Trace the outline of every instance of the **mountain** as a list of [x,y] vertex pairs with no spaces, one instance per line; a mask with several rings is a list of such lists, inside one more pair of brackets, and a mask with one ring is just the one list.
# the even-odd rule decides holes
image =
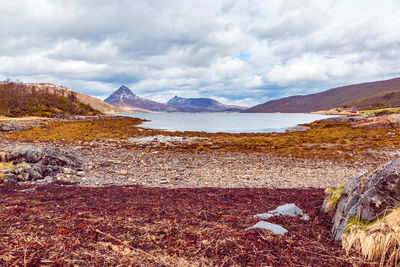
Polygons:
[[166,104],[182,109],[182,111],[191,112],[237,112],[241,111],[245,109],[245,107],[235,106],[229,105],[225,105],[215,100],[208,98],[184,98],[176,96],[169,100]]
[[321,110],[326,110],[339,107],[343,108],[364,110],[400,106],[400,78],[396,78],[388,80],[363,83],[334,88],[318,93],[306,95],[298,95],[270,101],[245,110],[242,112],[249,113],[257,113],[280,112],[292,113],[313,112]]
[[162,112],[168,112],[179,111],[179,109],[175,107],[139,97],[132,92],[129,88],[123,85],[119,89],[114,92],[107,98],[104,101],[117,107],[127,112],[147,112],[151,111]]

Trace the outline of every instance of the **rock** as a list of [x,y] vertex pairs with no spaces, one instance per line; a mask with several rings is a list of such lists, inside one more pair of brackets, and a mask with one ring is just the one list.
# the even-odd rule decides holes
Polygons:
[[338,201],[337,208],[332,220],[333,224],[332,233],[337,241],[339,240],[344,231],[348,220],[353,217],[366,222],[371,222],[383,216],[392,207],[399,206],[400,200],[400,157],[388,163],[372,173],[363,173],[349,180],[345,185],[342,193]]
[[125,175],[124,176],[128,174],[128,171],[126,170],[121,170],[120,173],[121,175]]
[[84,177],[86,175],[84,171],[78,171],[77,170],[76,175],[80,177]]
[[28,181],[29,179],[29,173],[25,172],[24,172],[20,175],[22,175],[24,181]]
[[48,183],[50,183],[54,181],[53,177],[49,176],[47,176],[43,179]]
[[308,214],[304,214],[301,218],[301,219],[306,221],[310,220],[310,218]]
[[13,124],[9,123],[0,123],[0,132],[3,131],[11,131],[20,130],[20,128]]
[[161,178],[160,180],[160,184],[166,184],[170,182],[165,178]]
[[43,176],[37,171],[33,169],[32,169],[28,170],[29,178],[29,180],[34,181],[38,180],[43,179]]
[[63,168],[63,172],[67,174],[70,174],[74,171],[72,169],[68,168]]
[[6,162],[7,160],[7,153],[3,152],[0,152],[0,162]]
[[220,146],[215,145],[213,145],[209,147],[211,148],[209,149],[220,149]]
[[281,215],[294,217],[298,216],[302,216],[304,215],[302,210],[299,208],[293,203],[289,204],[282,205],[273,210],[267,212],[269,213],[258,214],[254,216],[255,218],[264,219],[268,219],[274,216],[278,216]]
[[277,235],[284,235],[288,230],[279,225],[263,221],[261,221],[259,222],[253,226],[250,227],[245,230],[248,230],[257,228],[269,230],[274,234]]
[[242,178],[247,180],[250,179],[250,175],[244,175]]
[[23,158],[26,162],[31,163],[40,163],[44,165],[66,166],[73,167],[79,167],[85,164],[91,163],[90,159],[78,153],[58,148],[54,148],[50,147],[46,148],[29,147],[25,148],[17,148],[8,153],[7,158],[8,161],[17,160]]

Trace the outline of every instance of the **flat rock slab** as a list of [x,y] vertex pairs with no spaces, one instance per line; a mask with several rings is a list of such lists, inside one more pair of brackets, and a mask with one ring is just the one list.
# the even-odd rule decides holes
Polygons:
[[301,219],[305,220],[309,220],[309,216],[306,214],[304,214],[302,210],[293,203],[282,205],[273,210],[268,211],[268,213],[258,214],[254,216],[255,218],[262,219],[268,219],[272,217],[281,215],[286,216],[294,217],[298,216],[302,216]]
[[278,235],[283,235],[288,232],[288,230],[279,225],[263,221],[261,221],[255,224],[255,225],[248,228],[246,230],[254,229],[256,228],[270,230],[273,234]]

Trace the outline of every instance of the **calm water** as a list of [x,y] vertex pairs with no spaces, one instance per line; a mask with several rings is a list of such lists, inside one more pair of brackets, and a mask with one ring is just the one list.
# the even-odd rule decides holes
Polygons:
[[282,132],[288,129],[295,127],[299,124],[312,122],[316,120],[327,118],[332,116],[321,115],[317,114],[281,113],[132,113],[128,114],[118,114],[120,115],[139,118],[149,120],[141,125],[143,127],[157,129],[162,129],[170,131],[201,131],[213,133],[218,132],[243,133],[248,132]]

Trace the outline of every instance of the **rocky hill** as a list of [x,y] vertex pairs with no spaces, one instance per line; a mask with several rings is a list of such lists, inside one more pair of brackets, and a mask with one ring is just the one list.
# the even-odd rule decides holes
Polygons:
[[121,86],[119,89],[114,92],[107,98],[104,101],[117,107],[121,109],[126,112],[168,112],[179,111],[179,109],[175,107],[154,101],[147,99],[139,97],[132,92],[129,88],[125,86]]
[[95,115],[105,111],[109,111],[116,108],[105,103],[103,105],[100,100],[78,93],[67,88],[58,86],[51,84],[21,83],[5,81],[6,82],[0,82],[0,115],[13,116],[45,116],[49,117],[71,115]]
[[247,108],[243,107],[230,105],[225,105],[215,100],[208,98],[184,98],[176,96],[169,100],[166,104],[177,107],[182,109],[182,111],[191,112],[239,112]]
[[330,109],[340,107],[350,109],[361,109],[365,110],[400,106],[400,78],[395,78],[395,79],[380,81],[357,84],[330,89],[322,92],[308,95],[298,95],[270,101],[245,110],[242,112],[253,113],[284,112],[288,113],[303,112],[311,112]]

